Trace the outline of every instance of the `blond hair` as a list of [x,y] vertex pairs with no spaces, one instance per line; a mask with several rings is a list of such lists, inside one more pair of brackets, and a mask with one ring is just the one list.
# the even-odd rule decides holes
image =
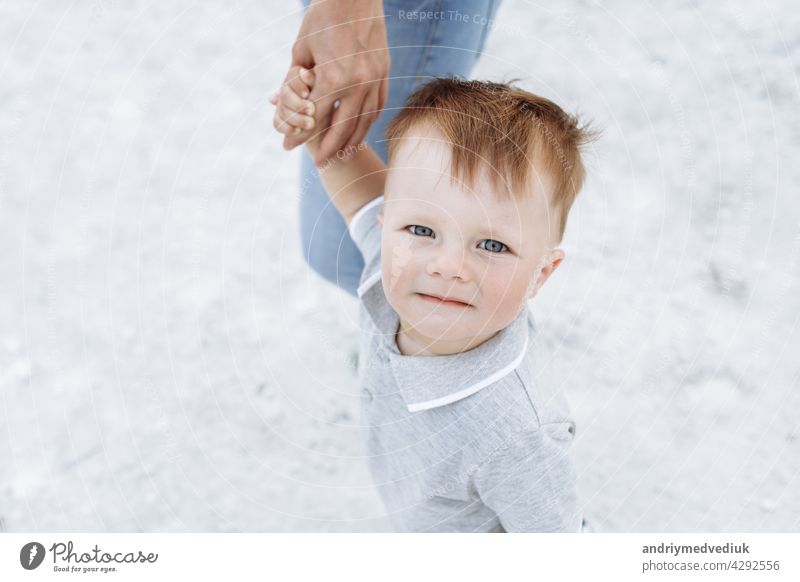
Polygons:
[[490,179],[497,193],[502,197],[509,189],[515,195],[529,192],[534,163],[554,182],[551,204],[558,217],[557,242],[561,241],[565,230],[568,213],[585,180],[585,169],[581,159],[581,148],[598,136],[597,132],[581,125],[577,117],[566,113],[557,105],[549,100],[508,84],[447,78],[433,78],[410,95],[403,108],[391,122],[386,131],[390,164],[404,136],[413,128],[429,124],[440,130],[452,146],[452,179],[460,178],[471,186],[482,162],[492,168]]

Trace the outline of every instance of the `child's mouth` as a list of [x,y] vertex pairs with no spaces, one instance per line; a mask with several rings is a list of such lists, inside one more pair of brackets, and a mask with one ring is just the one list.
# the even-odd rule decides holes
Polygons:
[[448,305],[458,307],[471,307],[471,305],[460,301],[454,300],[442,299],[438,297],[424,294],[422,293],[417,293],[420,297],[420,298],[429,302],[438,304],[443,305]]

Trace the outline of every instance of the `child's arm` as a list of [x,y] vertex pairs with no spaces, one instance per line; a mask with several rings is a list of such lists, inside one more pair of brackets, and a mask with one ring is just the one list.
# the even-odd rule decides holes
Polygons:
[[569,457],[569,450],[574,434],[574,422],[548,422],[535,429],[527,429],[513,436],[486,459],[472,475],[473,486],[484,504],[496,512],[506,532],[580,532],[582,516],[577,494],[577,476]]
[[[330,198],[348,225],[355,214],[365,205],[372,200],[383,194],[386,178],[386,165],[366,143],[362,142],[353,148],[353,152],[348,158],[340,159],[338,155],[331,158],[318,168],[322,180]],[[321,139],[316,138],[306,144],[312,156],[316,154]]]
[[[357,211],[372,200],[383,194],[386,178],[386,166],[380,158],[366,143],[363,142],[345,151],[341,150],[317,168],[329,197],[348,225]],[[280,95],[273,95],[270,101],[278,106],[278,114],[284,122],[291,126],[308,129],[309,119],[316,123],[316,118],[301,113],[314,110],[313,105],[309,108],[309,102],[302,99],[301,94],[310,93],[313,83],[313,72],[299,68],[298,73]],[[318,132],[305,142],[310,154],[314,157],[322,140],[322,134]]]

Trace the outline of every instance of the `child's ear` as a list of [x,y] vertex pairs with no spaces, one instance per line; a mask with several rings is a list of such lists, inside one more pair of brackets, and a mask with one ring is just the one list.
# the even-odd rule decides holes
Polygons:
[[555,271],[561,263],[565,257],[565,252],[561,249],[552,249],[539,265],[535,280],[529,291],[528,299],[532,299],[538,292],[544,284]]

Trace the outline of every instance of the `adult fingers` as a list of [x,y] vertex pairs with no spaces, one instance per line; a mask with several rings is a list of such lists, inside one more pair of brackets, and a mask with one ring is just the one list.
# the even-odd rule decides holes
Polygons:
[[353,150],[353,148],[362,142],[366,135],[370,126],[375,120],[377,116],[376,110],[377,110],[379,87],[373,84],[373,88],[367,93],[360,111],[355,129],[344,147],[345,151],[345,155],[349,156],[348,152]]
[[363,94],[355,93],[348,96],[341,101],[339,106],[333,113],[330,126],[323,138],[315,159],[317,165],[322,164],[344,146],[352,135],[356,127],[358,121],[357,117],[361,110],[363,102]]
[[305,75],[300,73],[305,69],[296,66],[291,68],[285,80],[284,87],[288,86],[299,96],[303,98],[307,98],[311,90],[308,83],[304,80]]
[[388,77],[384,77],[380,82],[379,92],[378,109],[378,114],[382,111],[386,104],[388,97],[389,81]]
[[315,79],[315,75],[313,70],[308,69],[304,68],[300,68],[300,72],[299,72],[301,80],[308,86],[309,90],[313,87]]

